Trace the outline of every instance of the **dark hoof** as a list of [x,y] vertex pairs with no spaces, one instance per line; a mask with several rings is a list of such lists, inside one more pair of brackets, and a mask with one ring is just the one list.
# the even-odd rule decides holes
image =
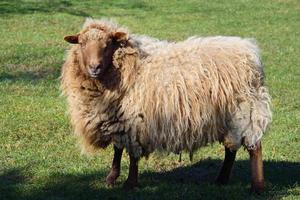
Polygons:
[[254,184],[251,186],[250,193],[254,194],[258,194],[259,195],[263,193],[264,188],[264,184],[262,183],[256,183],[258,184]]
[[106,184],[109,186],[113,187],[115,185],[116,181],[116,180],[119,176],[119,173],[114,171],[111,171],[107,177],[106,178]]
[[131,191],[137,189],[138,185],[136,182],[134,182],[126,180],[124,184],[123,185],[123,189],[129,191]]

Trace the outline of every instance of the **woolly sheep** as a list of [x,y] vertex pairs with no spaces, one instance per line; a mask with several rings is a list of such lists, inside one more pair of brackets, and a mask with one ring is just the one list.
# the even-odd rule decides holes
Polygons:
[[108,177],[110,183],[114,183],[119,174],[123,147],[128,151],[130,158],[130,166],[128,178],[124,184],[125,188],[133,188],[137,186],[138,172],[138,160],[156,150],[178,153],[182,151],[187,151],[191,152],[210,143],[217,141],[221,142],[225,147],[225,159],[219,175],[215,181],[219,184],[227,184],[237,150],[243,145],[249,152],[251,161],[252,179],[251,191],[260,192],[263,188],[264,184],[261,149],[261,138],[271,120],[270,99],[268,92],[264,84],[264,76],[258,49],[253,41],[236,37],[193,37],[181,42],[171,43],[156,41],[164,48],[156,48],[155,44],[144,52],[139,42],[132,39],[126,29],[106,20],[96,20],[88,19],[85,23],[82,31],[78,34],[64,37],[66,41],[76,44],[72,47],[62,68],[61,85],[63,92],[67,97],[74,132],[79,137],[84,151],[93,151],[100,148],[104,148],[113,142],[115,151],[112,170]]

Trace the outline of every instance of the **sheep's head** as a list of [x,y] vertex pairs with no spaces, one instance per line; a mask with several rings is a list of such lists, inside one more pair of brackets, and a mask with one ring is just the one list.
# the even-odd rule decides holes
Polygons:
[[81,63],[83,70],[86,74],[92,78],[97,78],[103,74],[104,74],[107,69],[112,65],[112,58],[114,53],[118,48],[126,43],[128,39],[128,34],[124,32],[120,31],[110,31],[102,27],[90,27],[83,31],[78,34],[74,35],[66,36],[64,39],[68,42],[74,44],[78,44],[79,46],[81,57]]

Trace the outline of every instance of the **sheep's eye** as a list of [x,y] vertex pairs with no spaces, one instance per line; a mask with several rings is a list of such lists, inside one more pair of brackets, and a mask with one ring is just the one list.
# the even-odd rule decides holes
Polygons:
[[109,40],[104,47],[105,47],[104,50],[110,49],[108,48],[110,47],[115,43],[113,41]]
[[106,46],[109,46],[113,44],[113,42],[114,41],[110,40],[106,43]]
[[109,46],[109,44],[106,44],[103,46],[103,50],[106,51],[107,51],[107,50]]

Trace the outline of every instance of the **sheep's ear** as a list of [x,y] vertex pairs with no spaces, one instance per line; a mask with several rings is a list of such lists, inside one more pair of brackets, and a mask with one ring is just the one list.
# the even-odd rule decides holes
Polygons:
[[75,35],[73,35],[65,36],[64,39],[66,41],[73,44],[78,44],[78,40],[79,34]]
[[113,38],[118,42],[122,42],[120,43],[125,42],[128,40],[128,34],[124,32],[119,31],[117,32],[116,32],[113,34]]

